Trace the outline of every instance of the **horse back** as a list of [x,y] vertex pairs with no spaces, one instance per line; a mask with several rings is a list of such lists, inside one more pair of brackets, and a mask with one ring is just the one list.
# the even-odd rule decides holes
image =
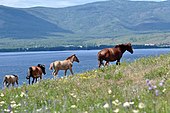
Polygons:
[[36,66],[32,66],[31,68],[32,70],[31,71],[31,75],[36,78],[37,78],[42,75],[42,71],[40,67]]
[[62,61],[55,61],[54,63],[54,67],[55,69],[59,69],[63,70],[68,69],[71,65],[72,67],[72,62],[71,62],[68,60],[64,60]]

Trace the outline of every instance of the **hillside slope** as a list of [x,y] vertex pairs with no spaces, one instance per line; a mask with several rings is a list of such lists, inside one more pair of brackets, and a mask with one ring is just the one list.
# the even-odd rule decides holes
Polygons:
[[115,65],[107,67],[68,77],[54,80],[44,80],[39,83],[32,85],[24,85],[18,88],[14,88],[2,90],[0,90],[0,102],[1,112],[7,111],[20,112],[58,112],[71,113],[75,112],[96,113],[105,113],[112,112],[119,113],[117,112],[126,113],[135,113],[142,112],[153,113],[157,112],[162,113],[170,113],[170,102],[169,104],[170,98],[169,99],[170,93],[170,75],[169,71],[170,67],[169,63],[170,61],[170,55],[162,55],[158,57],[143,58],[131,63],[122,63],[118,66]]

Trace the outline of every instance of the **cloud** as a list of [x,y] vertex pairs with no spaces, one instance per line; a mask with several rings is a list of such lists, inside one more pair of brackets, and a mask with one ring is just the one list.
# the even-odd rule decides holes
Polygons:
[[105,0],[0,0],[0,5],[2,5],[14,7],[19,7],[23,8],[30,7],[40,6],[51,7],[66,7],[70,6],[79,5],[83,4],[88,3],[99,1],[107,1]]

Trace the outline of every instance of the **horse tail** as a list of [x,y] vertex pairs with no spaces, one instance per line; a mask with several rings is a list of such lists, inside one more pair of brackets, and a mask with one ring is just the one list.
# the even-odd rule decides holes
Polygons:
[[3,80],[3,84],[5,88],[6,87],[7,81],[7,77],[5,76]]
[[53,70],[54,63],[51,63],[49,69],[52,70]]
[[29,67],[26,79],[29,79],[31,77],[32,73],[33,69],[32,71],[32,67]]

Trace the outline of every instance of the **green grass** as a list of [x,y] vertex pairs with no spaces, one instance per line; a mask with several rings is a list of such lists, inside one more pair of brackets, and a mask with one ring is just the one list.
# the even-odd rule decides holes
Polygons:
[[[121,113],[131,113],[135,112],[142,113],[144,112],[149,113],[170,113],[170,97],[170,72],[169,74],[170,67],[170,54],[168,55],[162,55],[158,57],[143,58],[135,61],[131,63],[123,63],[119,66],[113,65],[111,66],[90,71],[65,78],[53,80],[43,80],[40,82],[33,85],[28,85],[24,84],[23,86],[16,88],[5,89],[0,91],[0,112],[6,111],[10,110],[14,112],[30,112],[59,113],[104,113],[115,112],[119,111]],[[145,80],[149,79],[152,86],[157,86],[156,89],[149,90]],[[165,78],[167,78],[163,86],[159,86],[159,82]],[[160,93],[157,96],[155,92]]]

